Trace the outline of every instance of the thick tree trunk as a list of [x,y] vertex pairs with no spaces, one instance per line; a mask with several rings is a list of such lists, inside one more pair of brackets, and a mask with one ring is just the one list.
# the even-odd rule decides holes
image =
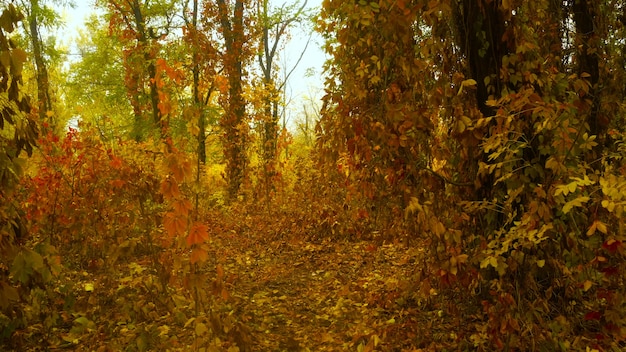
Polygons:
[[508,54],[507,44],[502,41],[505,31],[505,20],[498,7],[498,1],[478,0],[462,0],[456,9],[456,21],[459,37],[457,41],[466,58],[469,68],[470,77],[477,81],[476,100],[478,107],[484,116],[490,116],[494,114],[494,110],[486,105],[489,95],[489,87],[485,82],[485,77],[490,77],[490,84],[493,88],[494,96],[498,97],[503,87],[499,76],[503,57]]
[[588,93],[592,100],[591,106],[587,114],[587,120],[590,130],[590,135],[602,136],[606,130],[608,122],[599,120],[600,99],[597,87],[600,78],[599,61],[600,42],[594,26],[595,15],[592,3],[588,0],[575,0],[573,6],[573,18],[575,23],[576,33],[575,47],[577,48],[577,55],[578,71],[579,75],[588,74],[588,78],[591,85],[590,89]]
[[[503,57],[508,54],[507,44],[502,41],[505,30],[505,20],[498,7],[498,2],[483,0],[461,0],[455,9],[455,19],[458,37],[456,41],[464,54],[469,71],[469,77],[477,81],[475,96],[477,106],[484,117],[495,115],[496,111],[486,104],[491,92],[493,98],[498,99],[504,86],[500,78],[500,72]],[[481,186],[474,190],[473,199],[490,199],[493,192],[493,176],[489,175],[480,181]],[[480,149],[476,149],[479,154],[469,156],[472,160],[468,164],[471,171],[467,174],[477,174],[479,162],[485,162],[487,157]],[[489,76],[489,84],[484,83]]]
[[217,0],[220,21],[226,47],[225,64],[225,70],[228,75],[229,87],[228,103],[220,123],[223,129],[224,137],[224,154],[226,158],[226,174],[228,182],[228,194],[230,199],[235,199],[245,178],[246,168],[246,145],[247,129],[245,123],[245,113],[246,105],[243,96],[243,46],[244,40],[243,23],[244,0],[235,1],[232,19],[229,13],[229,7],[224,0]]

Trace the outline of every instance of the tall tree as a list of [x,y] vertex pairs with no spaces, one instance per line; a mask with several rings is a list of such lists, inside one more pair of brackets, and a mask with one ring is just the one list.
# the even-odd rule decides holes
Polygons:
[[[126,83],[128,87],[128,97],[133,107],[135,119],[135,139],[143,139],[141,129],[145,109],[143,94],[147,96],[149,103],[149,111],[152,123],[162,135],[167,124],[165,118],[166,112],[161,107],[160,102],[157,72],[157,60],[160,47],[159,40],[169,34],[171,19],[174,11],[175,1],[155,2],[147,1],[141,4],[139,0],[109,0],[104,2],[110,12],[110,22],[111,28],[127,46],[124,52],[124,59],[126,71]],[[147,87],[148,92],[144,93]]]
[[603,48],[601,44],[606,37],[603,31],[602,16],[597,11],[601,11],[600,6],[597,2],[586,0],[574,0],[572,6],[573,18],[576,31],[574,42],[577,52],[576,56],[579,75],[585,75],[588,79],[591,86],[588,94],[592,97],[587,116],[587,123],[589,126],[589,133],[598,136],[598,140],[603,140],[608,126],[609,121],[600,114],[601,91],[598,85],[600,81],[600,58],[602,54]]
[[50,13],[51,11],[48,7],[42,6],[39,0],[31,0],[24,6],[27,10],[27,21],[29,37],[33,55],[35,66],[37,89],[37,100],[40,119],[43,121],[46,117],[47,113],[52,110],[52,102],[50,88],[50,83],[47,64],[45,57],[45,50],[44,43],[42,39],[40,31],[42,26],[42,19],[45,13]]
[[277,68],[276,58],[281,44],[289,34],[289,27],[305,18],[307,1],[299,2],[290,5],[284,4],[279,8],[272,11],[269,0],[262,0],[257,2],[257,14],[260,27],[260,43],[261,49],[257,55],[262,74],[264,90],[263,108],[264,112],[263,121],[263,134],[262,139],[263,145],[264,175],[266,183],[266,193],[270,190],[269,184],[275,173],[277,153],[277,146],[279,127],[279,97],[290,76],[306,52],[306,46],[302,51],[298,60],[292,68],[284,68],[288,71],[282,81],[278,81],[276,76]]
[[70,64],[67,76],[67,87],[64,95],[65,99],[73,103],[73,116],[79,116],[81,120],[95,126],[104,140],[108,140],[122,135],[136,137],[138,130],[133,117],[133,109],[127,95],[127,87],[125,83],[125,66],[123,60],[124,43],[109,35],[109,25],[101,17],[93,16],[85,22],[85,29],[76,40],[76,45],[80,58]]
[[[23,205],[18,202],[15,191],[22,176],[24,167],[23,152],[31,156],[38,137],[38,127],[33,116],[28,98],[25,94],[22,83],[22,73],[27,57],[26,51],[18,47],[11,37],[19,22],[24,20],[23,14],[12,4],[2,4],[0,19],[0,113],[0,261],[2,265],[0,272],[0,313],[4,318],[0,325],[0,329],[4,334],[3,340],[11,337],[15,330],[21,327],[28,313],[22,302],[28,301],[27,297],[36,283],[43,283],[46,277],[42,275],[48,268],[40,254],[25,248],[24,244],[29,239]],[[35,256],[43,261],[38,265],[30,261],[19,261],[26,256]],[[16,272],[27,273],[18,276]]]
[[[247,160],[246,149],[248,137],[248,129],[246,113],[246,102],[244,98],[244,65],[249,61],[250,53],[247,45],[247,33],[244,25],[248,22],[245,12],[248,2],[244,0],[236,0],[230,3],[223,0],[216,0],[216,13],[209,17],[217,18],[224,45],[222,64],[228,81],[228,95],[222,97],[222,102],[225,112],[220,122],[223,132],[224,154],[226,161],[226,176],[228,184],[228,195],[232,200],[236,197],[245,178],[247,167]],[[206,3],[205,8],[212,7]]]
[[351,189],[365,198],[362,213],[376,206],[381,223],[390,221],[391,214],[406,206],[410,190],[427,188],[422,185],[430,176],[422,173],[424,168],[430,167],[428,146],[432,129],[435,124],[439,102],[435,99],[427,100],[424,92],[432,89],[437,92],[433,85],[436,77],[446,77],[445,74],[432,69],[432,63],[420,62],[416,60],[417,39],[425,37],[420,26],[416,25],[416,6],[403,1],[395,5],[386,3],[382,6],[375,2],[331,1],[326,3],[321,15],[320,30],[327,40],[326,51],[334,59],[326,64],[326,93],[319,126],[322,134],[319,140],[322,154],[333,164],[337,163],[354,185]]
[[197,139],[197,148],[198,160],[200,164],[206,164],[206,143],[208,122],[207,107],[210,102],[211,96],[215,92],[218,75],[217,63],[218,57],[217,45],[211,38],[216,28],[214,24],[198,17],[206,13],[201,10],[199,0],[193,0],[190,6],[189,0],[185,2],[183,18],[185,22],[184,33],[184,42],[188,50],[192,75],[192,85],[191,89],[192,93],[192,117],[197,119],[198,132]]

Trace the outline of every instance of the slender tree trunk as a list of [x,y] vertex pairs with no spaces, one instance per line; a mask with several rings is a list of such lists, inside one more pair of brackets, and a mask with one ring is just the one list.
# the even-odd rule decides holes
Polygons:
[[[193,96],[194,112],[198,113],[198,122],[199,132],[197,138],[197,152],[199,164],[206,164],[206,117],[204,113],[203,104],[199,91],[200,77],[200,64],[198,56],[198,31],[197,27],[198,19],[198,0],[193,0],[192,19],[192,28],[194,41],[192,57],[193,63],[192,73],[193,75],[193,89],[192,87]],[[207,98],[210,98],[210,90],[207,94],[209,95]]]
[[31,11],[29,21],[29,27],[31,34],[31,39],[36,69],[37,83],[37,90],[39,114],[41,120],[44,120],[48,111],[52,110],[52,104],[49,89],[49,78],[46,64],[43,55],[43,51],[41,39],[39,35],[39,26],[37,17],[40,11],[39,0],[31,0]]
[[155,59],[154,55],[151,51],[150,40],[149,34],[147,32],[145,19],[141,10],[141,5],[139,4],[139,0],[133,0],[132,7],[138,37],[139,47],[143,52],[144,64],[146,64],[149,81],[150,92],[149,92],[152,111],[152,119],[155,126],[161,131],[159,131],[163,136],[164,121],[161,121],[163,117],[159,108],[160,99],[159,99],[157,83]]
[[[272,181],[276,173],[276,161],[278,157],[279,113],[279,108],[278,100],[280,88],[285,85],[289,75],[293,70],[288,74],[283,82],[278,87],[274,77],[274,61],[280,41],[286,35],[289,25],[298,20],[301,16],[308,1],[304,1],[297,11],[287,17],[285,12],[280,12],[280,18],[275,18],[269,12],[269,0],[258,1],[257,11],[259,19],[262,24],[262,51],[258,55],[259,64],[263,73],[263,81],[266,92],[264,103],[263,138],[263,151],[264,173],[266,192],[268,198],[274,186]],[[270,29],[275,37],[270,39]]]

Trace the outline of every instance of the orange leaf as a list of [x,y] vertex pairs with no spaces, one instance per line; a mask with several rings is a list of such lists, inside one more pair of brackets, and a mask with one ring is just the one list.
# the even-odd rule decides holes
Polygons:
[[224,270],[222,265],[220,264],[218,264],[216,268],[217,276],[217,278],[221,280],[224,276]]
[[118,189],[123,187],[126,183],[126,181],[119,179],[114,180],[110,181],[110,185],[114,188]]
[[176,198],[180,196],[180,191],[177,183],[169,177],[162,181],[160,188],[160,192],[164,197],[166,199],[172,199]]
[[208,254],[206,250],[200,247],[193,248],[190,258],[191,265],[199,262],[202,263],[206,262],[208,258]]
[[186,199],[182,199],[178,200],[173,203],[173,207],[176,215],[180,217],[187,217],[189,213],[192,208],[192,205],[190,201]]
[[192,170],[191,163],[183,158],[179,158],[177,155],[173,154],[168,157],[168,168],[174,177],[177,182],[182,182],[185,180],[190,178],[192,174]]
[[227,288],[222,288],[221,293],[221,295],[222,299],[227,300],[228,300],[230,296],[227,290],[225,289]]
[[208,234],[208,229],[207,225],[195,223],[192,227],[188,236],[186,240],[189,247],[195,244],[200,244],[208,240],[209,235]]
[[187,217],[178,216],[174,213],[169,212],[165,215],[163,224],[167,232],[170,237],[174,237],[182,235],[185,233],[187,222]]
[[116,169],[120,169],[122,165],[122,159],[119,158],[115,156],[112,156],[111,160],[109,164],[110,164],[111,168]]

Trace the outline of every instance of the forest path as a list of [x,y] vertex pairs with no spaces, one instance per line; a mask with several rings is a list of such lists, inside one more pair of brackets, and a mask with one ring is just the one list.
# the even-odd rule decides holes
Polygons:
[[422,251],[397,245],[375,246],[368,242],[332,242],[328,241],[317,243],[295,240],[259,238],[243,238],[234,234],[231,241],[220,245],[221,262],[226,277],[230,277],[227,289],[241,319],[249,327],[253,341],[253,351],[354,351],[361,345],[382,350],[401,351],[405,347],[414,346],[418,328],[426,328],[424,311],[417,315],[414,309],[415,303],[410,291],[414,271]]

